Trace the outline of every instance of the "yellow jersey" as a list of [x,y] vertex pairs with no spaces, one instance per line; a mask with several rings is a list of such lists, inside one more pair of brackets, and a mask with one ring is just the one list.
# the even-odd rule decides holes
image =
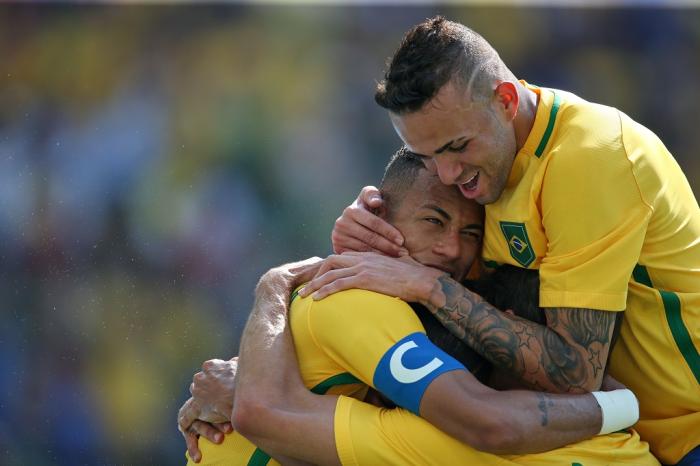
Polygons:
[[[648,445],[640,440],[634,432],[601,436],[560,449],[535,455],[501,457],[479,451],[454,439],[406,409],[383,409],[361,402],[369,385],[392,392],[394,400],[404,397],[411,403],[411,389],[427,378],[417,372],[424,369],[438,375],[455,368],[442,354],[425,352],[423,362],[414,359],[421,351],[423,328],[419,319],[408,304],[398,299],[363,290],[348,290],[330,296],[320,301],[298,297],[291,302],[290,323],[303,380],[314,392],[342,394],[336,406],[334,425],[337,452],[343,464],[447,464],[451,463],[488,465],[543,464],[594,466],[616,464],[659,465],[648,451]],[[237,433],[227,435],[222,445],[215,445],[201,438],[202,465],[241,465],[258,466],[277,463]],[[402,350],[403,384],[408,390],[397,391],[382,379],[397,369],[388,370],[384,368],[387,356]],[[426,369],[436,357],[445,361],[440,368]],[[404,342],[411,338],[411,346]]]
[[653,133],[616,109],[586,102],[570,93],[529,86],[540,96],[535,121],[526,143],[516,155],[506,187],[498,201],[487,206],[483,255],[487,265],[509,264],[540,270],[540,306],[580,308],[625,312],[619,339],[612,352],[609,367],[610,373],[635,392],[640,402],[640,422],[635,426],[642,438],[650,443],[652,452],[665,462],[675,463],[700,442],[700,219],[700,210],[682,170],[661,142]]

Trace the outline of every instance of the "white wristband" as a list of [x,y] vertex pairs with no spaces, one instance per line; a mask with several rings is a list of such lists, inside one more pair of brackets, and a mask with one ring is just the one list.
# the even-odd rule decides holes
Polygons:
[[631,426],[637,422],[639,418],[639,411],[638,400],[632,391],[628,389],[619,389],[611,391],[598,391],[590,393],[595,397],[601,409],[602,415],[602,424],[601,429],[598,435],[602,435],[618,431]]

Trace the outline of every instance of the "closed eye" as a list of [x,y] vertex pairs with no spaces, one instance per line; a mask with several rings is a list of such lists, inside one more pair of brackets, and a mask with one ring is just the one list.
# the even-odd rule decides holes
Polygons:
[[457,145],[456,147],[450,146],[446,149],[451,152],[463,152],[469,144],[470,140],[468,140],[458,146]]
[[432,223],[436,225],[442,226],[443,224],[442,220],[439,219],[434,217],[427,217],[423,219],[430,223]]
[[464,230],[463,229],[462,234],[471,238],[477,241],[481,241],[482,237],[482,236],[481,232],[479,232],[471,230]]

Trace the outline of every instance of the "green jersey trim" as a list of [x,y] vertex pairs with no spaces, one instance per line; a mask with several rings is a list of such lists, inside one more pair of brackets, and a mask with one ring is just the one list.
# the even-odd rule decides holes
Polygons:
[[[682,318],[681,302],[679,297],[676,293],[669,291],[655,289],[660,295],[664,308],[666,319],[675,343],[698,383],[700,384],[700,355],[694,345],[689,332]],[[633,277],[635,281],[650,288],[654,288],[650,276],[646,267],[638,264],[633,271]]]
[[246,466],[263,466],[267,465],[271,458],[270,456],[260,449],[256,447],[256,449],[251,456]]
[[535,151],[535,155],[539,158],[543,154],[549,140],[551,136],[555,123],[557,114],[559,110],[561,102],[561,97],[555,93],[554,98],[553,104],[551,109],[548,123],[541,140],[536,150]]
[[677,294],[669,291],[659,291],[663,302],[667,321],[676,344],[682,354],[698,383],[700,384],[700,356],[692,341],[690,334],[682,319],[680,299]]
[[646,267],[637,264],[633,270],[633,277],[635,281],[648,287],[653,288],[651,280]]
[[360,380],[351,374],[346,372],[346,373],[337,374],[321,382],[311,389],[312,392],[316,394],[321,395],[325,394],[329,389],[335,386],[362,383]]

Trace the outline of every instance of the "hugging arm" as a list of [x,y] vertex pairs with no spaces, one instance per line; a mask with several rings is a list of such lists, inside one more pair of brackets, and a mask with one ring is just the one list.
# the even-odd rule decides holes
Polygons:
[[558,308],[549,308],[545,310],[547,325],[545,326],[499,311],[480,297],[446,275],[442,275],[433,282],[433,287],[424,304],[446,328],[498,367],[509,371],[534,386],[546,391],[562,393],[581,393],[598,389],[601,383],[609,350],[617,313],[590,309]]
[[[258,350],[258,361],[266,371],[258,376],[254,392],[249,393],[252,408],[246,416],[239,417],[234,407],[234,424],[263,449],[317,463],[333,463],[338,461],[344,444],[352,433],[354,417],[346,417],[348,405],[356,407],[375,420],[367,422],[387,433],[385,440],[393,445],[387,448],[400,448],[402,435],[401,426],[392,422],[377,426],[387,419],[410,419],[409,423],[430,433],[436,428],[443,431],[436,436],[445,442],[460,441],[482,450],[500,453],[520,453],[547,450],[590,437],[599,432],[602,422],[601,411],[593,395],[549,395],[527,391],[497,392],[482,385],[468,372],[459,368],[439,374],[416,400],[421,415],[435,427],[401,410],[396,412],[358,405],[358,401],[345,398],[314,396],[303,387],[297,368],[287,360],[283,365],[290,365],[291,369],[278,366],[290,352],[291,344],[284,330],[276,333],[290,346]],[[392,349],[405,345],[405,336],[421,343],[415,332],[421,325],[408,305],[392,298],[370,293],[351,292],[338,294],[327,300],[316,302],[309,325],[319,345],[350,373],[369,384],[379,379],[374,374],[383,356],[393,359]],[[400,405],[405,400],[376,383],[376,387]],[[322,332],[331,325],[343,329],[344,338],[336,338],[329,332]],[[349,302],[364,310],[360,316],[345,312]],[[427,360],[433,357],[440,359],[447,365],[449,356],[436,350]],[[380,300],[381,310],[367,306],[372,300]],[[358,349],[356,342],[361,336],[367,344]],[[431,450],[431,446],[425,443],[413,447]],[[409,344],[403,352],[409,354],[416,347]],[[279,314],[274,313],[266,317],[279,318]],[[384,343],[369,345],[384,338]],[[307,441],[314,435],[313,445]],[[237,396],[236,405],[242,400]]]
[[262,277],[257,287],[255,304],[242,338],[241,343],[236,395],[232,415],[234,428],[271,456],[286,463],[305,461],[317,464],[340,464],[336,454],[333,433],[333,417],[337,397],[313,395],[303,384],[297,363],[294,347],[288,326],[287,313],[291,290],[304,280],[284,269],[273,269]]
[[360,288],[398,297],[409,302],[421,302],[451,332],[496,366],[511,373],[539,390],[557,393],[583,393],[599,389],[602,380],[617,313],[590,309],[546,308],[546,326],[502,312],[442,272],[405,258],[392,258],[372,253],[348,253],[327,258],[321,267],[319,273],[299,294],[306,295],[313,293],[318,300],[330,294],[350,288]]

